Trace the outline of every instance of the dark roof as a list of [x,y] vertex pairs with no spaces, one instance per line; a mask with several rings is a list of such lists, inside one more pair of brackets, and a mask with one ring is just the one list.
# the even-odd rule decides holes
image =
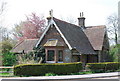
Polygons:
[[95,50],[102,50],[103,43],[104,39],[105,31],[105,25],[100,25],[102,26],[92,26],[86,27],[86,29],[84,31],[90,42],[94,49]]
[[85,34],[79,26],[69,23],[66,22],[55,18],[53,18],[53,19],[58,27],[59,27],[60,30],[65,37],[67,41],[68,41],[72,48],[73,49],[75,49],[82,54],[95,54],[94,50],[91,45],[88,39]]
[[19,53],[23,52],[23,49],[25,53],[27,53],[33,50],[34,47],[38,40],[39,39],[26,39],[22,41],[17,44],[17,45],[10,51],[15,53]]

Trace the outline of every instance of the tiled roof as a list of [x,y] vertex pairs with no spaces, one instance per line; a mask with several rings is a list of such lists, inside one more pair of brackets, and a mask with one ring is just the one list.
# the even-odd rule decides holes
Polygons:
[[87,27],[84,31],[90,42],[94,49],[95,50],[102,50],[103,43],[104,39],[105,31],[105,26],[103,25],[99,26],[91,26]]
[[91,45],[87,37],[80,27],[76,25],[68,23],[64,21],[54,18],[53,19],[58,27],[59,27],[60,30],[65,37],[67,41],[68,41],[72,48],[72,49],[76,49],[76,50],[80,52],[78,53],[85,54],[95,54],[94,50]]
[[23,49],[25,53],[32,51],[34,47],[38,40],[39,39],[26,39],[23,41],[18,43],[11,51],[12,52],[19,53],[23,52]]

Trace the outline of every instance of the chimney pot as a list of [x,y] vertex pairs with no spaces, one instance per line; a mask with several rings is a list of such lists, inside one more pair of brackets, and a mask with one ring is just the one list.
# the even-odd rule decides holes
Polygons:
[[85,17],[83,17],[83,12],[81,13],[80,11],[80,17],[78,19],[78,25],[83,29],[85,29]]

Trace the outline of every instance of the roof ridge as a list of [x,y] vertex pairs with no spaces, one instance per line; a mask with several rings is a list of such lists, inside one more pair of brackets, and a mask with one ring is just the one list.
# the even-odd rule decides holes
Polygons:
[[80,28],[78,25],[74,24],[71,23],[63,20],[58,19],[54,17],[53,16],[53,20],[56,19],[63,22],[67,24],[70,24]]
[[86,26],[86,28],[90,28],[97,27],[106,27],[106,25],[97,25],[95,26]]

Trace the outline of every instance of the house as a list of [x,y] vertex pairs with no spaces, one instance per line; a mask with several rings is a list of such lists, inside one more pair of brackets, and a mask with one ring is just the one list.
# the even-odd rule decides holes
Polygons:
[[[48,24],[44,32],[40,38],[41,39],[35,40],[34,45],[33,43],[25,44],[25,40],[24,43],[18,44],[13,50],[13,52],[17,52],[20,50],[28,51],[26,50],[29,50],[25,48],[30,47],[30,48],[42,46],[45,48],[45,52],[46,56],[45,55],[46,61],[46,63],[60,63],[77,62],[89,63],[98,62],[103,62],[108,61],[108,58],[109,44],[106,29],[105,25],[95,26],[93,26],[85,27],[85,17],[83,17],[83,13],[81,14],[80,12],[80,16],[78,19],[78,25],[75,25],[62,20],[56,18],[52,16],[52,13],[50,13],[50,17],[46,18],[48,19]],[[26,46],[21,48],[20,44],[24,44],[23,45]],[[28,47],[27,45],[32,45]],[[30,50],[32,50],[31,48]],[[20,49],[17,49],[18,48]]]

